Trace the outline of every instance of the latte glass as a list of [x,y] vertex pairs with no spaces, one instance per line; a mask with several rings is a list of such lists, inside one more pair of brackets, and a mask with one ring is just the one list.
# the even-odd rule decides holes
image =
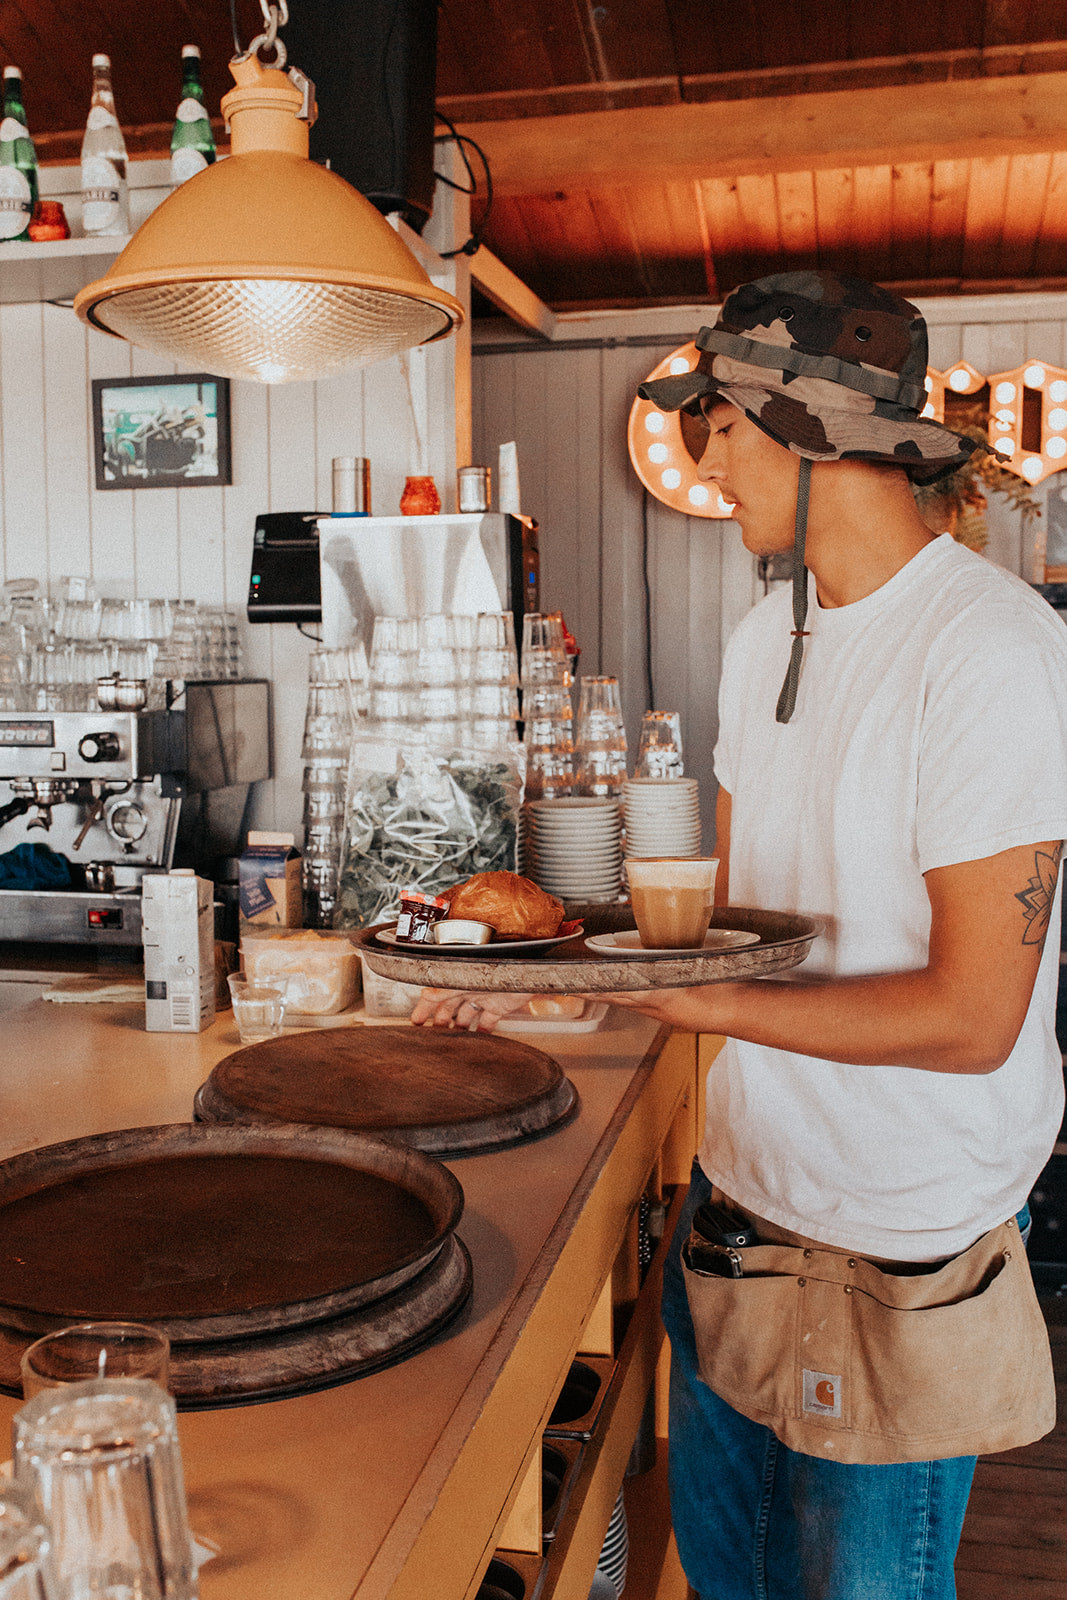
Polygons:
[[626,865],[635,920],[642,945],[648,949],[698,949],[703,946],[711,918],[717,858],[653,858],[627,860]]

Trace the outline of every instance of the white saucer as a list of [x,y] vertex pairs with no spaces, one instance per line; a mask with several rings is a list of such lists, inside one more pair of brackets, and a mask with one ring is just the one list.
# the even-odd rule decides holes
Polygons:
[[585,943],[588,948],[607,955],[644,956],[681,956],[720,952],[760,943],[759,934],[739,930],[709,929],[702,948],[683,947],[667,948],[647,948],[641,945],[637,929],[586,937]]

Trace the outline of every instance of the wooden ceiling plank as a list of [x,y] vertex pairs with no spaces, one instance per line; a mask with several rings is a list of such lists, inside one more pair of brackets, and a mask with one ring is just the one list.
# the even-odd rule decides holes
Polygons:
[[976,158],[971,161],[963,232],[962,275],[966,278],[1003,277],[1000,261],[1007,196],[1008,158],[1004,156],[991,158]]
[[1067,148],[1067,122],[1062,113],[1067,94],[1067,73],[1044,73],[1025,76],[714,104],[661,106],[504,122],[484,122],[466,128],[487,151],[500,192],[546,192],[573,184],[591,187],[622,181],[646,182],[769,173],[782,168],[869,167],[908,162],[1032,153]]
[[837,168],[818,170],[812,175],[815,200],[815,213],[819,266],[823,270],[850,270],[854,263],[853,243],[855,220],[855,193],[853,168]]
[[603,81],[624,79],[637,76],[671,76],[676,82],[679,76],[679,65],[675,57],[671,26],[665,0],[612,0],[609,5],[584,4],[581,9],[583,25],[590,34],[592,49],[598,68],[597,77]]
[[719,296],[724,295],[736,282],[744,281],[746,275],[742,258],[743,231],[736,183],[726,179],[711,179],[697,184],[707,228],[710,253],[714,260]]
[[875,281],[883,281],[889,277],[892,246],[892,167],[885,165],[856,168],[853,175],[855,200],[854,257],[856,275]]
[[714,251],[711,240],[710,224],[705,205],[702,186],[695,182],[692,186],[692,202],[697,219],[703,256],[706,292],[709,300],[716,302],[721,299]]
[[1034,271],[1040,278],[1067,274],[1067,154],[1059,153],[1051,158],[1049,176],[1042,219],[1036,243],[1034,259]]
[[778,230],[782,249],[791,269],[818,269],[818,238],[816,222],[814,175],[810,172],[788,172],[776,174],[774,178],[778,216]]
[[746,273],[746,279],[756,278],[774,270],[780,261],[781,245],[778,223],[778,207],[774,174],[746,174],[737,179],[738,207],[742,230],[742,259],[747,258],[750,264]]
[[1007,197],[1001,254],[1001,270],[1004,276],[1025,276],[1033,270],[1036,242],[1044,212],[1052,158],[1047,154],[1011,157],[1007,182]]
[[891,237],[889,271],[893,278],[923,278],[929,272],[929,221],[933,180],[933,163],[905,163],[891,168]]
[[970,165],[967,160],[946,160],[934,162],[930,209],[929,232],[929,274],[932,279],[949,280],[962,275],[962,244]]
[[652,191],[626,190],[631,223],[640,242],[640,249],[651,284],[653,298],[672,297],[681,300],[718,299],[713,261],[710,257],[705,222],[694,184],[669,184]]

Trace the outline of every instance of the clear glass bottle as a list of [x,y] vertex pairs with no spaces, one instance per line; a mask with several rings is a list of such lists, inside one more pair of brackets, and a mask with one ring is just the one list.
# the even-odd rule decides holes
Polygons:
[[185,45],[182,50],[182,88],[171,141],[171,183],[176,186],[216,161],[216,148],[201,82],[201,55],[197,45]]
[[129,231],[129,214],[126,147],[117,117],[111,83],[111,65],[108,55],[98,54],[92,57],[93,80],[92,99],[81,151],[81,179],[84,233],[89,236],[126,235]]
[[16,66],[6,66],[3,73],[3,110],[0,122],[0,241],[28,239],[28,228],[38,196],[38,173],[36,152],[28,131],[22,99],[21,72]]

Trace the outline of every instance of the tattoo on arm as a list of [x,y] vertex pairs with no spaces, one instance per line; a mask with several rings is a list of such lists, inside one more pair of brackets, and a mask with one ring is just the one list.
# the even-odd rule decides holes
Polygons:
[[1048,929],[1056,889],[1059,865],[1063,847],[1062,842],[1050,853],[1035,851],[1035,873],[1025,889],[1014,896],[1023,905],[1026,924],[1022,944],[1039,944],[1043,942]]

